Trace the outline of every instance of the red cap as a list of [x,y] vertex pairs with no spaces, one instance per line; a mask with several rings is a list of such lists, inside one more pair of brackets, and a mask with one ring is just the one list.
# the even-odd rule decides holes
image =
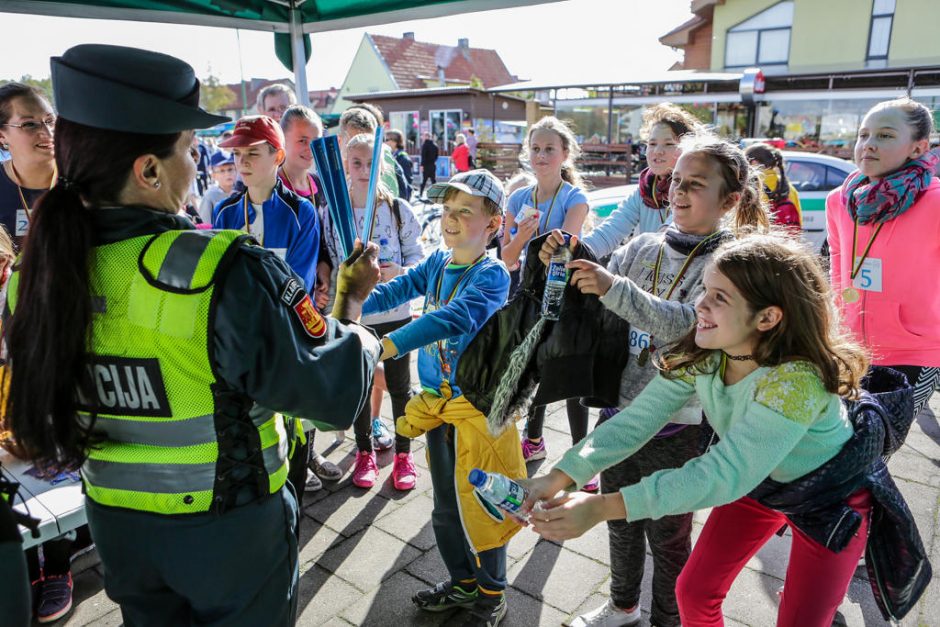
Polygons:
[[285,141],[282,129],[272,118],[263,115],[242,117],[235,124],[232,137],[218,144],[222,148],[249,147],[267,142],[276,149],[283,149]]

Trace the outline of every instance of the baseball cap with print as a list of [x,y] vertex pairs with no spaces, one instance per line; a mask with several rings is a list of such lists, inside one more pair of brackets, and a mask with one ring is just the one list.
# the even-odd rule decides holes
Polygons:
[[236,123],[231,137],[217,144],[221,148],[247,147],[261,144],[267,142],[276,149],[283,149],[285,141],[282,129],[272,118],[262,115],[246,116],[239,119]]
[[448,190],[452,188],[463,192],[472,196],[488,198],[492,201],[503,211],[505,197],[502,184],[496,176],[487,170],[483,169],[477,169],[466,172],[459,173],[445,183],[437,183],[428,188],[427,197],[432,201],[438,203],[442,202]]

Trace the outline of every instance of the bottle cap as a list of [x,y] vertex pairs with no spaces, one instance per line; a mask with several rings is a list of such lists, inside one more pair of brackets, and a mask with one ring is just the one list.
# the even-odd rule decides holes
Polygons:
[[479,469],[473,468],[469,474],[469,482],[476,487],[482,487],[486,483],[487,477],[486,472]]

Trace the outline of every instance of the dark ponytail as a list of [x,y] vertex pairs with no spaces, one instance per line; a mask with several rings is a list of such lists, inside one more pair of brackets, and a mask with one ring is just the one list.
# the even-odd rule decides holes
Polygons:
[[764,187],[769,200],[775,205],[789,199],[790,185],[786,177],[783,156],[780,150],[767,144],[753,144],[744,149],[748,161],[755,161],[765,170],[775,169],[777,173],[778,183],[774,190]]
[[40,464],[72,469],[84,462],[93,424],[80,424],[77,412],[79,387],[87,383],[86,365],[92,329],[92,305],[89,258],[94,242],[94,230],[86,206],[116,205],[137,157],[149,153],[163,159],[172,155],[180,135],[142,135],[95,129],[59,118],[55,134],[55,155],[61,179],[35,206],[19,264],[16,306],[4,333],[8,350],[10,386],[7,413],[17,454]]

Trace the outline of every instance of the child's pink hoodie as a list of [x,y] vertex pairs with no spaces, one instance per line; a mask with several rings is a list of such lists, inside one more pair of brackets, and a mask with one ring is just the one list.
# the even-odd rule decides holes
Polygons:
[[[940,181],[935,177],[913,206],[897,218],[886,222],[871,249],[868,259],[880,260],[881,272],[880,291],[877,291],[877,272],[869,271],[872,289],[859,289],[860,299],[853,303],[843,302],[842,291],[851,285],[851,255],[854,223],[845,206],[846,200],[842,187],[835,189],[828,196],[826,206],[831,263],[830,275],[843,322],[861,343],[871,350],[874,365],[940,366]],[[878,225],[859,225],[855,257],[860,257]]]

